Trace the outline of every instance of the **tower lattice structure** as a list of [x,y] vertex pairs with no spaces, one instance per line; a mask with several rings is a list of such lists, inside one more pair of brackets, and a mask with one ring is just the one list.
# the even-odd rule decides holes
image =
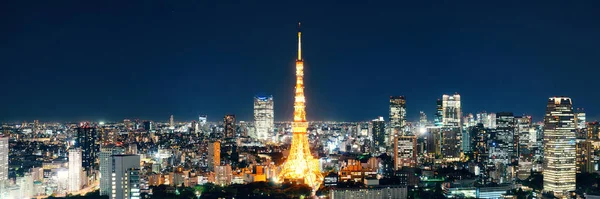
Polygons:
[[296,61],[296,84],[295,91],[294,114],[294,120],[292,124],[292,130],[293,134],[291,148],[287,159],[278,177],[279,182],[288,181],[302,182],[310,186],[314,190],[318,189],[322,182],[324,177],[320,171],[318,159],[313,157],[310,150],[307,133],[308,122],[306,121],[305,102],[303,76],[304,78],[304,69],[303,60],[301,54],[301,31],[298,29],[298,57]]

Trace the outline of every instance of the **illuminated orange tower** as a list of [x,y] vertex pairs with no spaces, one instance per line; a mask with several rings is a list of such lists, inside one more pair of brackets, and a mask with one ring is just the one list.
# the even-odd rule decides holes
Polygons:
[[[311,154],[307,134],[308,123],[306,119],[305,105],[304,86],[303,82],[304,72],[303,60],[301,54],[301,32],[299,28],[298,33],[298,57],[296,61],[296,84],[295,91],[294,114],[294,119],[292,126],[293,137],[289,155],[277,179],[281,182],[286,181],[304,182],[315,190],[319,188],[323,180],[323,174],[320,172],[318,159],[315,159]],[[300,22],[298,25],[300,29]]]

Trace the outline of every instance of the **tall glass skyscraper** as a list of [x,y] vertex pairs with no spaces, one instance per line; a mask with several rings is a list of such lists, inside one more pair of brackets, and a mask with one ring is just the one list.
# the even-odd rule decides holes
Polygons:
[[269,134],[273,132],[274,126],[274,117],[273,100],[273,96],[256,96],[254,99],[254,119],[256,131],[257,138],[260,140],[266,140],[270,137]]
[[543,183],[544,191],[552,191],[557,195],[563,195],[570,191],[574,191],[576,187],[576,144],[575,131],[576,127],[571,98],[567,97],[551,97],[548,101],[544,122],[544,158]]
[[406,101],[404,97],[405,96],[391,96],[390,99],[390,127],[393,129],[398,129],[400,133],[401,132],[402,132],[405,127],[406,123]]

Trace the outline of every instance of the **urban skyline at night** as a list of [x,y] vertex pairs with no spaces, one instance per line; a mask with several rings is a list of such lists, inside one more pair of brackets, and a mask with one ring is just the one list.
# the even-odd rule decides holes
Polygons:
[[567,199],[600,198],[600,105],[594,81],[600,70],[598,29],[592,18],[600,16],[591,5],[549,2],[543,5],[519,2],[486,3],[363,2],[331,3],[306,2],[293,6],[283,3],[167,2],[151,1],[143,3],[73,2],[32,4],[11,1],[0,7],[0,15],[14,31],[0,32],[0,38],[6,38],[7,48],[0,49],[0,60],[5,60],[0,78],[4,83],[0,109],[0,199],[167,199],[234,198],[325,199],[423,199],[444,198]]

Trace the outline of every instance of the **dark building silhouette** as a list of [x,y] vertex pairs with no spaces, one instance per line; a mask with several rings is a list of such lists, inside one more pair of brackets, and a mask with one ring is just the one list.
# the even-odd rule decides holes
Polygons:
[[75,144],[75,148],[82,148],[82,166],[84,170],[88,172],[97,167],[96,162],[97,156],[99,152],[99,142],[97,131],[97,129],[88,123],[84,123],[77,128],[77,136]]

